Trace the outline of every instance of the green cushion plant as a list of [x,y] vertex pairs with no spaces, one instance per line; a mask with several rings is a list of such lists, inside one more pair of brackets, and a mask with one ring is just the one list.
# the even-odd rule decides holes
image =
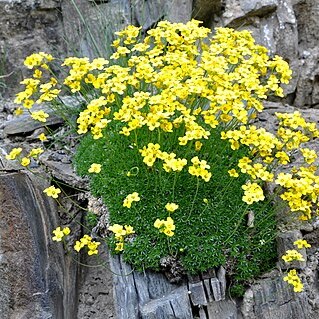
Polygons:
[[[74,157],[74,166],[79,175],[90,177],[91,190],[94,195],[102,198],[110,213],[109,235],[105,239],[113,253],[119,253],[137,270],[149,269],[160,270],[167,255],[172,261],[171,268],[178,264],[183,273],[195,274],[223,265],[235,286],[234,293],[242,292],[242,285],[263,272],[272,268],[276,259],[275,239],[276,235],[276,209],[274,201],[279,192],[297,218],[311,220],[319,189],[313,163],[316,158],[315,152],[307,148],[302,148],[302,144],[319,135],[314,123],[307,123],[298,112],[291,114],[278,114],[279,126],[277,133],[273,134],[252,124],[263,109],[262,101],[272,95],[283,97],[282,83],[288,83],[292,73],[287,63],[278,56],[270,57],[266,47],[256,44],[249,31],[238,31],[228,28],[217,28],[214,34],[194,19],[186,24],[163,21],[143,37],[140,28],[131,26],[117,33],[117,39],[113,42],[114,52],[108,60],[101,58],[94,59],[71,57],[65,59],[61,65],[68,70],[62,80],[54,76],[47,82],[42,74],[50,70],[53,56],[43,53],[34,54],[25,59],[25,66],[35,70],[32,77],[24,80],[25,90],[17,95],[16,102],[21,103],[35,120],[46,122],[47,113],[30,110],[33,104],[48,101],[59,105],[59,97],[67,92],[76,96],[83,103],[76,120],[77,133],[83,136]],[[89,255],[98,253],[99,242],[86,235],[74,244],[77,252],[87,246]],[[292,152],[300,152],[306,165],[285,174],[280,170],[290,162]],[[60,228],[55,231],[55,239],[61,240],[70,233]],[[267,191],[267,183],[277,183],[278,193],[273,194]],[[53,197],[58,196],[56,189],[50,189],[47,194]],[[20,155],[11,153],[11,160]]]

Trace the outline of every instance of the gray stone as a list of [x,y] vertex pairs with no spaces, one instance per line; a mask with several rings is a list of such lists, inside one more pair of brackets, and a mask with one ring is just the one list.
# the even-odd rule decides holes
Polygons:
[[192,17],[198,20],[203,21],[206,26],[210,25],[215,15],[220,15],[221,13],[222,5],[222,1],[220,0],[194,0],[193,3],[193,10]]
[[219,281],[220,285],[221,293],[221,299],[223,300],[225,299],[226,291],[226,285],[227,287],[226,278],[226,271],[224,267],[222,266],[218,269],[217,273],[217,277]]
[[113,279],[113,285],[115,301],[115,305],[118,319],[138,319],[138,315],[139,311],[138,306],[138,298],[134,283],[133,270],[128,264],[122,262],[122,258],[118,255],[110,257],[110,263],[111,269],[114,274]]
[[[204,285],[207,298],[208,302],[210,302],[214,300],[213,297],[213,291],[211,287],[210,280],[211,279],[204,279],[203,281]],[[211,278],[214,279],[216,278]]]
[[132,0],[132,7],[134,11],[134,16],[139,25],[142,26],[143,30],[147,30],[151,27],[153,26],[159,21],[166,15],[166,1],[164,0],[144,1],[146,0]]
[[[284,269],[292,268],[301,269],[305,268],[306,264],[307,257],[305,248],[299,249],[294,245],[293,244],[296,240],[301,239],[302,239],[302,235],[300,231],[296,230],[297,231],[289,231],[281,233],[278,234],[277,239],[277,247],[279,259],[279,263],[281,268]],[[281,258],[285,253],[288,250],[294,250],[292,249],[298,250],[303,256],[305,260],[306,261],[295,261],[288,263],[287,263]]]
[[250,18],[255,17],[261,17],[266,16],[275,11],[278,4],[278,0],[262,0],[258,1],[240,0],[226,0],[224,3],[224,10],[221,16],[222,18],[222,25],[236,27],[240,26],[245,25],[245,28],[255,22],[256,20]]
[[319,73],[319,48],[315,48],[313,49],[309,49],[309,54],[302,59],[300,63],[300,73],[299,78],[297,84],[295,100],[294,101],[294,105],[301,108],[312,107],[313,103],[317,104],[318,102],[315,90],[313,99],[313,90],[314,86],[317,86],[319,81],[318,77]]
[[46,126],[54,125],[58,124],[63,123],[63,119],[57,115],[55,111],[51,108],[45,105],[35,105],[31,110],[34,111],[42,110],[49,114],[49,116],[45,123],[34,120],[29,114],[25,112],[25,113],[6,122],[4,126],[4,130],[3,131],[6,136],[10,135],[21,134],[25,134],[33,131],[39,128]]
[[67,163],[63,163],[62,161],[51,160],[50,156],[52,152],[48,151],[45,151],[39,158],[40,162],[47,167],[50,172],[55,178],[64,182],[71,186],[72,186],[86,190],[88,186],[87,179],[84,179],[78,176],[75,172],[73,168],[72,164]]
[[299,1],[294,3],[294,9],[296,14],[297,20],[299,39],[299,44],[300,50],[308,49],[312,49],[318,46],[319,36],[319,23],[318,25],[319,17],[319,2],[316,0],[308,0],[304,1]]
[[211,278],[210,281],[211,288],[213,295],[215,301],[219,301],[224,299],[225,297],[225,293],[221,291],[221,286],[219,280],[216,278]]
[[237,313],[237,306],[235,301],[226,300],[224,301],[220,301],[212,302],[207,305],[208,318],[229,319],[236,319],[238,318]]
[[288,284],[282,280],[282,277],[279,277],[271,279],[265,279],[253,285],[252,285],[251,290],[246,291],[241,308],[243,319],[267,319],[271,318],[284,319],[312,319],[316,318],[312,312],[307,300],[305,293],[296,294]]
[[278,0],[259,0],[255,1],[243,0],[239,0],[240,6],[243,11],[245,14],[254,15],[266,15],[276,10],[278,4]]
[[130,3],[124,0],[105,2],[98,5],[90,3],[86,0],[64,0],[62,3],[62,12],[65,34],[70,54],[79,51],[81,55],[92,57],[100,56],[107,57],[113,51],[110,45],[114,37],[114,32],[118,31],[128,25],[132,23]]
[[16,172],[7,173],[3,171],[0,175],[0,275],[0,317],[4,319],[18,318],[25,319],[29,318],[40,319],[58,318],[65,319],[75,319],[76,305],[77,264],[69,264],[70,260],[65,255],[61,244],[53,243],[50,237],[51,232],[58,225],[57,214],[57,209],[53,201],[43,194],[43,189],[48,186],[44,181],[36,179],[28,174]]
[[82,272],[79,277],[82,279],[80,283],[78,292],[79,298],[79,303],[77,313],[77,319],[111,319],[115,319],[115,312],[113,294],[112,274],[109,268],[108,254],[106,245],[102,244],[99,248],[99,259],[89,256],[85,257],[85,263],[89,267],[81,267]]
[[186,23],[191,19],[192,11],[192,0],[174,0],[170,1],[164,0],[156,0],[152,1],[140,0],[132,0],[132,7],[134,11],[134,16],[138,24],[142,26],[143,30],[147,30],[151,27],[153,27],[161,20],[165,19],[172,22],[181,22]]
[[189,283],[188,288],[190,292],[190,298],[193,305],[196,306],[207,305],[207,300],[204,287],[203,284],[203,282],[199,282],[195,283]]
[[166,16],[167,20],[171,21],[172,22],[177,22],[186,23],[191,19],[192,13],[192,0],[170,0],[172,1],[167,1],[167,12]]
[[0,1],[0,75],[8,75],[3,80],[5,84],[5,95],[11,95],[16,92],[23,75],[29,74],[23,66],[23,61],[26,56],[32,53],[42,51],[53,53],[63,51],[62,30],[62,25],[59,12],[60,5],[60,1],[43,1],[30,0],[26,1]]
[[179,285],[170,284],[163,274],[147,271],[140,273],[133,271],[131,267],[124,262],[120,256],[115,256],[111,258],[111,269],[114,274],[113,278],[114,282],[114,294],[116,302],[118,319],[150,319],[154,318],[159,319],[171,318],[192,319],[192,314],[188,291],[185,284]]
[[161,298],[153,300],[146,304],[141,307],[141,318],[144,319],[189,319],[193,318],[189,301],[188,294],[186,287],[182,286],[174,290],[169,294]]

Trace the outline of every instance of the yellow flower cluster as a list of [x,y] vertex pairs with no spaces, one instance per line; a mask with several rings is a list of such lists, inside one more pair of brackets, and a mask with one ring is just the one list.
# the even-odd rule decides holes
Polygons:
[[212,175],[207,169],[210,169],[210,167],[205,160],[198,160],[200,159],[196,156],[191,159],[191,162],[194,164],[191,166],[189,166],[188,171],[191,175],[198,177],[200,177],[206,182],[208,182],[210,179]]
[[285,281],[289,283],[287,284],[291,284],[294,288],[294,292],[302,292],[303,290],[303,285],[300,278],[299,277],[297,273],[296,269],[291,269],[288,273],[283,279]]
[[296,246],[297,246],[298,249],[306,248],[310,248],[311,246],[306,240],[298,239],[300,240],[296,240],[293,244]]
[[109,103],[103,95],[100,98],[92,100],[84,111],[80,113],[80,115],[77,120],[78,126],[78,134],[83,134],[87,132],[89,127],[91,126],[91,132],[95,140],[102,137],[102,130],[107,126],[110,121],[104,118],[106,116],[110,113],[110,108],[105,106]]
[[175,228],[174,221],[171,217],[167,217],[166,220],[162,220],[158,219],[154,222],[154,227],[159,229],[159,231],[170,237],[173,237]]
[[300,261],[305,261],[305,260],[302,254],[298,252],[299,251],[292,249],[294,250],[287,250],[285,255],[282,256],[282,258],[285,262]]
[[128,236],[135,233],[135,232],[132,226],[128,225],[124,225],[124,228],[123,226],[118,224],[115,224],[111,226],[110,225],[108,229],[113,232],[115,236],[115,240],[117,241],[115,250],[118,251],[123,251],[124,249],[125,236]]
[[6,159],[9,160],[14,160],[21,154],[22,150],[22,148],[20,147],[18,148],[13,148],[7,156],[6,154]]
[[252,183],[248,182],[247,184],[242,186],[242,189],[244,189],[244,195],[242,198],[243,201],[249,205],[250,205],[255,202],[262,201],[265,199],[262,188],[256,183]]
[[139,151],[143,157],[143,161],[146,165],[150,167],[153,166],[157,158],[158,159],[163,160],[163,168],[166,172],[170,172],[172,171],[177,172],[181,171],[186,164],[187,164],[187,160],[186,159],[176,158],[176,154],[174,153],[169,153],[161,151],[160,150],[160,146],[158,143],[154,144],[152,143],[148,143],[147,148],[145,145],[142,150],[141,148]]
[[50,116],[47,113],[42,110],[38,111],[31,112],[31,117],[35,120],[46,123],[46,119]]
[[[186,24],[161,21],[155,29],[150,30],[143,41],[136,43],[141,28],[131,26],[118,33],[119,38],[113,43],[116,51],[111,58],[119,65],[109,65],[107,60],[102,61],[98,68],[86,58],[67,58],[63,65],[71,67],[70,72],[64,83],[74,92],[79,91],[83,82],[92,84],[94,88],[101,90],[107,104],[111,106],[118,95],[122,102],[119,108],[107,112],[108,119],[127,123],[120,131],[125,135],[130,135],[131,131],[147,126],[151,132],[157,128],[170,133],[174,127],[184,126],[185,130],[184,135],[179,137],[179,145],[184,145],[193,140],[207,139],[211,133],[204,126],[215,128],[219,122],[229,122],[233,119],[246,124],[252,112],[262,110],[260,99],[266,98],[268,94],[282,95],[281,83],[287,83],[291,75],[288,64],[279,57],[270,59],[265,48],[255,44],[249,31],[237,31],[227,28],[218,28],[208,45],[204,40],[209,34],[210,30],[199,26],[199,21],[193,20]],[[104,119],[99,110],[95,109],[91,111],[84,110],[80,115],[78,121],[80,134],[85,133],[91,126],[95,126]],[[187,107],[195,100],[195,95],[203,99],[203,103],[192,111]],[[126,61],[125,66],[120,63],[124,57]],[[133,90],[133,94],[124,94]],[[100,134],[92,134],[98,138]],[[100,126],[105,127],[103,121]],[[145,87],[140,87],[144,83]]]
[[[283,187],[284,192],[279,196],[287,202],[292,212],[299,212],[301,220],[307,220],[311,218],[312,207],[314,207],[318,201],[319,189],[319,180],[314,166],[311,166],[317,158],[316,152],[308,148],[302,148],[301,145],[319,136],[319,132],[315,123],[306,121],[299,112],[292,113],[276,113],[279,123],[279,127],[275,136],[264,129],[253,126],[240,126],[240,128],[235,130],[223,131],[220,138],[229,140],[232,149],[235,150],[239,149],[241,145],[248,147],[254,160],[247,156],[240,159],[238,163],[241,173],[248,174],[252,181],[261,182],[274,182]],[[276,177],[269,171],[278,166],[288,164],[292,155],[297,150],[301,153],[307,166],[293,169],[292,174],[279,172]],[[230,170],[230,174],[236,175],[236,171]],[[251,198],[247,198],[243,201],[252,202]]]
[[74,250],[78,252],[83,248],[86,246],[87,246],[88,250],[88,255],[92,256],[90,255],[98,254],[98,247],[101,243],[92,240],[92,237],[86,234],[78,241],[77,240],[74,246]]
[[310,166],[308,167],[301,167],[298,169],[293,168],[292,174],[288,173],[279,173],[275,182],[279,185],[283,187],[284,191],[280,196],[280,197],[287,202],[292,212],[296,212],[300,214],[300,220],[307,220],[311,219],[311,215],[314,207],[318,201],[319,191],[319,176],[316,175],[316,166]]
[[26,167],[27,166],[31,163],[31,158],[37,158],[38,156],[39,155],[43,153],[43,149],[39,148],[37,148],[31,149],[31,150],[27,155],[27,156],[21,158],[20,155],[22,152],[22,148],[18,147],[20,148],[13,148],[7,156],[6,154],[6,159],[11,160],[19,159],[21,165]]
[[[297,273],[296,269],[293,269],[288,272],[287,276],[284,277],[283,280],[286,281],[294,287],[294,291],[297,292],[302,292],[303,290],[303,285]],[[294,261],[305,261],[303,255],[296,250],[287,250],[285,255],[282,256],[282,259],[287,263]],[[302,239],[297,239],[293,244],[299,249],[306,248],[310,248],[311,246],[307,241]]]
[[25,59],[24,64],[27,68],[32,69],[35,67],[39,67],[40,66],[45,69],[47,68],[47,64],[46,63],[51,61],[53,60],[53,56],[49,54],[42,52],[38,52],[40,53],[36,53],[32,54]]
[[61,227],[57,227],[56,229],[52,231],[54,235],[52,238],[53,241],[57,241],[58,242],[62,241],[62,240],[65,236],[69,235],[71,231],[69,227],[64,227],[62,230]]
[[140,201],[140,198],[138,193],[136,192],[134,192],[130,194],[124,199],[123,204],[124,207],[131,208],[131,206],[133,202],[137,202]]

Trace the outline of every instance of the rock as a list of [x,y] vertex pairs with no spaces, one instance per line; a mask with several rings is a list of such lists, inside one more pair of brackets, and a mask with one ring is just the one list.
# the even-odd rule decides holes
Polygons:
[[110,46],[114,36],[114,32],[118,31],[128,25],[132,24],[131,9],[129,1],[118,0],[106,1],[101,2],[97,5],[84,0],[78,0],[72,1],[66,0],[62,2],[62,13],[63,21],[69,52],[70,55],[74,54],[74,51],[80,51],[82,55],[92,58],[97,56],[104,57],[109,56],[112,50]]
[[81,280],[78,293],[79,295],[79,303],[77,313],[77,319],[88,319],[92,318],[97,319],[115,319],[115,311],[113,299],[113,293],[112,274],[109,267],[107,248],[105,244],[103,244],[98,248],[101,253],[99,258],[95,258],[91,256],[87,256],[84,263],[90,265],[87,267],[81,267],[82,272],[80,276]]
[[226,271],[224,267],[222,266],[220,266],[217,272],[217,277],[220,284],[221,294],[221,298],[222,300],[225,299],[226,289],[227,284],[226,281]]
[[179,22],[184,23],[188,22],[191,18],[192,14],[192,0],[172,0],[167,2],[166,6],[167,10],[166,17],[168,21],[175,22]]
[[169,318],[192,319],[192,314],[187,286],[184,284],[177,285],[171,284],[163,274],[149,271],[147,270],[142,273],[134,272],[132,268],[123,261],[121,256],[111,256],[111,269],[114,274],[113,278],[114,282],[114,294],[117,306],[118,315],[118,319],[164,319]]
[[0,55],[1,71],[0,75],[9,75],[4,78],[6,88],[5,93],[12,96],[16,91],[23,76],[28,73],[23,66],[23,61],[26,56],[32,53],[41,51],[50,52],[63,52],[62,27],[59,10],[60,6],[60,1],[31,0],[23,1],[17,0],[13,1],[5,0],[0,2]]
[[303,249],[298,249],[298,250],[303,256],[305,260],[306,261],[295,261],[288,263],[287,263],[280,257],[285,254],[287,250],[292,250],[298,248],[293,244],[297,239],[302,239],[302,235],[301,232],[296,230],[297,231],[289,231],[281,233],[278,234],[277,239],[277,248],[279,259],[279,263],[281,268],[284,269],[293,268],[300,269],[304,269],[306,265],[307,258],[306,251],[303,247]]
[[50,158],[51,154],[48,150],[42,154],[39,158],[40,162],[48,168],[53,177],[64,182],[71,186],[85,190],[88,188],[88,179],[82,178],[77,175],[74,170],[72,164],[67,163],[63,163],[62,161],[51,160],[53,159]]
[[0,319],[18,318],[25,319],[29,318],[40,319],[58,318],[65,319],[75,319],[76,303],[77,264],[69,264],[70,260],[64,256],[64,252],[61,245],[52,242],[50,235],[52,231],[58,224],[57,215],[57,209],[53,201],[43,194],[43,189],[48,185],[41,180],[36,179],[28,174],[20,172],[0,172],[0,179],[0,267]]
[[319,39],[319,23],[318,25],[319,17],[319,2],[316,0],[310,0],[302,1],[294,1],[294,9],[297,17],[297,21],[299,38],[299,46],[300,50],[311,49],[317,47]]
[[248,19],[248,21],[255,21],[248,18],[255,17],[266,16],[271,13],[275,11],[278,5],[278,0],[264,0],[266,1],[260,0],[256,1],[242,0],[226,0],[224,3],[224,10],[221,16],[222,25],[225,26],[236,27],[244,25],[246,26],[252,24],[243,22]]
[[134,283],[133,271],[131,267],[125,263],[122,262],[122,258],[118,255],[116,256],[110,257],[110,264],[111,270],[114,274],[113,279],[113,285],[115,301],[115,305],[118,319],[138,319],[138,311],[139,313],[138,304],[138,298]]
[[192,17],[196,19],[204,22],[204,25],[208,26],[211,25],[213,19],[215,15],[219,15],[221,14],[222,6],[222,0],[194,0],[193,3],[193,10]]
[[183,286],[174,290],[168,295],[161,298],[149,301],[148,303],[142,306],[140,310],[141,314],[141,319],[185,319],[189,319],[193,318],[189,302],[187,288]]
[[189,283],[188,288],[190,292],[190,297],[191,301],[194,306],[198,306],[207,305],[207,301],[204,287],[203,282],[199,282],[195,283]]
[[25,134],[33,131],[39,128],[46,126],[54,125],[63,123],[63,119],[60,118],[53,109],[45,105],[35,105],[32,109],[32,111],[42,110],[50,115],[45,123],[36,121],[27,113],[22,114],[21,116],[15,117],[11,120],[7,121],[4,126],[4,130],[3,131],[5,136],[19,134]]
[[237,307],[236,302],[228,300],[229,301],[224,301],[212,302],[207,305],[208,318],[229,319],[236,319],[238,318],[237,313]]
[[298,294],[294,293],[290,285],[283,281],[281,276],[273,279],[264,279],[251,286],[251,289],[246,292],[244,296],[241,311],[243,319],[269,319],[273,318],[282,319],[310,319],[318,318],[312,312],[307,300],[305,293],[300,293]]
[[225,297],[225,293],[223,292],[222,294],[221,286],[219,280],[216,278],[211,278],[210,281],[210,285],[213,296],[215,301],[219,301],[224,299]]
[[134,11],[134,16],[139,25],[142,26],[143,30],[147,30],[153,26],[159,21],[166,15],[166,1],[164,0],[157,0],[150,2],[151,1],[139,0],[132,0],[132,7]]
[[309,49],[309,55],[307,54],[301,61],[300,73],[297,85],[295,96],[294,105],[301,108],[305,108],[317,105],[317,108],[319,103],[318,92],[317,94],[318,89],[317,88],[319,84],[319,48],[317,47],[313,49]]
[[134,11],[134,16],[139,25],[142,26],[143,30],[147,30],[152,27],[156,25],[160,20],[166,19],[172,22],[181,22],[185,23],[191,19],[192,9],[192,0],[171,0],[173,1],[161,0],[148,1],[146,0],[132,0],[132,7]]
[[255,1],[243,0],[239,0],[240,6],[243,11],[246,15],[259,15],[261,16],[266,15],[276,10],[278,4],[278,0],[259,0]]

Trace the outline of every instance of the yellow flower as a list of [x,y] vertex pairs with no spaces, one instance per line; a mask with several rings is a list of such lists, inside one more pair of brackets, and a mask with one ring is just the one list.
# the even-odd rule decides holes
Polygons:
[[88,243],[87,246],[89,250],[88,251],[88,255],[91,255],[98,254],[98,247],[100,244],[100,242],[92,241]]
[[14,113],[17,117],[18,116],[22,115],[24,113],[23,109],[20,108],[20,107],[18,108],[14,111]]
[[173,212],[179,208],[179,205],[178,205],[174,203],[167,203],[165,206],[166,210],[170,212]]
[[116,246],[115,251],[123,251],[124,249],[124,243],[123,242],[120,242],[116,243]]
[[30,158],[26,157],[23,157],[21,160],[21,165],[24,166],[28,166],[30,163]]
[[133,202],[137,202],[140,201],[140,198],[138,193],[136,192],[132,192],[134,193],[130,194],[124,199],[123,204],[124,207],[131,208],[131,206]]
[[196,151],[200,151],[200,149],[201,149],[203,144],[199,141],[196,141],[195,144],[195,149]]
[[58,194],[62,192],[61,191],[59,188],[55,188],[54,186],[49,186],[51,187],[46,188],[43,192],[47,194],[47,196],[57,199],[55,198],[58,198]]
[[293,244],[296,246],[297,246],[298,249],[306,248],[310,248],[311,246],[306,240],[298,239],[300,240],[296,240]]
[[36,157],[44,152],[43,149],[39,148],[34,148],[36,149],[32,149],[29,153],[28,156],[36,158]]
[[305,260],[302,254],[295,250],[287,250],[285,255],[282,256],[282,258],[285,262],[300,261],[305,261]]
[[228,170],[228,174],[232,177],[237,178],[239,176],[238,172],[234,169],[230,169],[232,170]]
[[101,164],[93,163],[88,170],[89,173],[100,173],[101,171],[102,164],[101,166]]
[[47,138],[45,134],[43,133],[41,133],[38,137],[40,141],[47,141]]
[[287,282],[294,287],[294,292],[302,292],[303,290],[303,285],[300,278],[299,277],[297,273],[296,269],[292,269],[288,272],[287,276],[286,276],[282,279]]
[[39,111],[31,112],[31,117],[35,120],[42,122],[46,122],[46,119],[50,116],[42,110]]
[[174,221],[171,217],[167,217],[167,219],[166,220],[162,220],[156,219],[156,221],[154,223],[154,227],[159,229],[159,231],[170,237],[173,237],[175,228]]
[[207,198],[204,198],[203,201],[205,204],[208,204],[209,202]]
[[124,225],[124,227],[126,231],[126,235],[129,235],[135,233],[135,231],[134,231],[132,226],[128,225]]
[[54,241],[58,241],[58,242],[62,240],[64,236],[66,236],[70,234],[70,228],[68,227],[64,227],[66,228],[61,229],[61,227],[57,227],[54,231],[53,229],[53,234],[56,235],[52,237],[53,242]]
[[64,229],[62,230],[64,234],[65,235],[69,235],[71,231],[69,227],[64,227],[66,228],[62,228]]
[[11,160],[12,160],[16,159],[17,155],[18,157],[22,151],[22,148],[13,148],[9,154],[7,156],[6,154],[6,159]]
[[76,242],[74,246],[74,250],[78,252],[84,247],[84,244],[79,241],[76,241]]

